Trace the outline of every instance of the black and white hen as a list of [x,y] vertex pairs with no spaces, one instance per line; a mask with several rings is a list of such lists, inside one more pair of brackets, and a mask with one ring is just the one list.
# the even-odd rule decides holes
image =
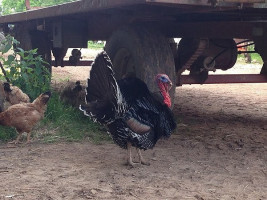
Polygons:
[[132,146],[137,148],[140,161],[143,164],[147,164],[141,155],[140,149],[146,150],[152,148],[160,138],[168,138],[176,126],[172,113],[170,109],[171,103],[170,97],[168,92],[172,84],[168,76],[164,74],[157,74],[155,84],[157,84],[161,93],[163,102],[159,102],[152,96],[144,82],[137,78],[131,77],[126,78],[116,81],[114,77],[114,73],[112,69],[112,64],[107,54],[103,50],[96,58],[93,64],[88,81],[88,86],[86,89],[86,104],[79,106],[81,110],[94,121],[106,126],[111,136],[116,144],[125,149],[128,149],[128,164],[132,166],[134,165],[131,155],[131,148]]

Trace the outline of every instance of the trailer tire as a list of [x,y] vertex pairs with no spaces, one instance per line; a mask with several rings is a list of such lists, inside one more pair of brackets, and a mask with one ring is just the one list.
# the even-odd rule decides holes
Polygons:
[[176,83],[175,74],[175,67],[173,55],[168,39],[161,34],[157,31],[145,27],[139,26],[134,27],[124,27],[114,32],[109,39],[106,44],[105,49],[111,60],[113,64],[113,70],[114,70],[116,79],[120,79],[126,76],[134,76],[139,78],[145,82],[152,93],[156,94],[159,92],[157,87],[155,83],[155,76],[160,73],[164,73],[168,75],[172,81],[174,86],[171,88],[170,95],[173,103],[174,98],[175,88]]

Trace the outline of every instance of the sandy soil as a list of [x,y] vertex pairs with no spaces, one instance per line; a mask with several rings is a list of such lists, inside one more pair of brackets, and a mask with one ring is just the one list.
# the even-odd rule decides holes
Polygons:
[[[152,164],[148,166],[141,166],[131,169],[124,165],[126,152],[113,144],[94,145],[88,142],[45,144],[34,142],[29,146],[22,146],[15,148],[7,148],[6,144],[0,144],[0,199],[54,200],[63,199],[125,199],[134,200],[147,199],[160,200],[164,199],[193,200],[267,200],[267,84],[229,84],[227,85],[207,85],[183,86],[176,89],[175,115],[180,122],[178,128],[169,140],[160,141],[153,150],[144,151],[143,155]],[[89,68],[58,68],[53,71],[55,76],[77,80],[87,79]]]

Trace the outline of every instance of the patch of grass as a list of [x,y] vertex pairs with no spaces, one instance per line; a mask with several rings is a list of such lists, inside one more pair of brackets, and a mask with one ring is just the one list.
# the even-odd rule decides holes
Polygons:
[[[250,54],[252,63],[256,63],[263,64],[263,61],[260,55],[261,54],[256,53],[252,53]],[[245,57],[244,54],[240,54],[239,53],[238,58],[237,60],[243,62],[245,61]],[[247,50],[250,51],[254,51],[255,49],[255,45],[251,45],[247,47]]]
[[252,54],[251,55],[252,61],[256,61],[258,63],[263,64],[263,61],[261,57],[258,53],[254,53]]
[[52,80],[53,81],[57,82],[58,83],[66,82],[70,81],[71,77],[70,76],[66,76],[63,78],[57,75],[53,75]]
[[104,43],[99,43],[91,41],[88,41],[88,48],[91,49],[103,49],[104,47]]
[[9,141],[16,138],[16,132],[14,128],[12,128],[0,126],[0,141],[5,142]]
[[[251,53],[251,59],[252,63],[256,63],[263,64],[263,61],[261,57],[258,53]],[[245,62],[245,58],[243,54],[239,55],[238,56],[237,61],[241,62]]]
[[105,131],[100,131],[100,127],[98,124],[94,123],[80,111],[76,108],[74,108],[61,102],[58,94],[54,93],[53,94],[48,104],[46,115],[44,120],[43,120],[40,128],[43,129],[45,128],[46,130],[43,138],[45,142],[52,142],[60,140],[69,141],[75,141],[88,140],[94,143],[98,144],[103,141],[107,141],[111,139],[110,138]]
[[[46,143],[61,141],[73,142],[74,141],[90,141],[96,144],[100,144],[107,141],[111,141],[111,139],[105,131],[98,124],[94,123],[80,111],[76,108],[74,108],[61,102],[57,93],[53,93],[48,105],[45,117],[37,127],[35,127],[33,133],[32,131],[32,136]],[[15,129],[6,127],[0,126],[0,140],[4,142],[9,141],[16,138],[16,133]]]

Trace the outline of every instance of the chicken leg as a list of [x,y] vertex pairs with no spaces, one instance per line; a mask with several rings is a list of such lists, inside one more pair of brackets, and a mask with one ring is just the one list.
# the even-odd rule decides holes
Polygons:
[[[21,143],[20,140],[22,133],[23,132],[18,132],[18,135],[16,139],[8,143],[11,144],[16,144]],[[27,132],[27,140],[26,144],[32,143],[31,142],[30,138],[31,132]]]
[[27,135],[27,140],[26,144],[32,143],[31,142],[30,137],[31,133],[32,132],[28,132]]
[[10,142],[7,143],[11,144],[18,144],[22,134],[22,132],[18,132],[18,135],[16,139]]

